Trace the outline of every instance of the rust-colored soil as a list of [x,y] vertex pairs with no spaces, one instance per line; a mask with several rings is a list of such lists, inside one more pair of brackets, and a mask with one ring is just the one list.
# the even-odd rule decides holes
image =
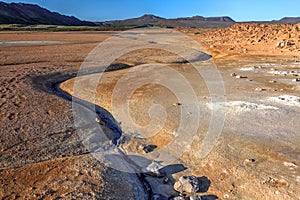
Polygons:
[[[0,41],[60,41],[68,43],[49,45],[10,46],[0,46],[0,160],[0,198],[17,199],[93,198],[106,199],[132,199],[136,195],[135,188],[127,183],[137,178],[131,175],[107,168],[90,156],[79,138],[73,123],[72,107],[71,103],[55,95],[49,88],[50,83],[68,80],[61,85],[62,89],[72,94],[75,79],[71,79],[91,50],[100,42],[108,38],[110,33],[30,33],[0,33]],[[297,199],[300,186],[299,129],[299,108],[268,102],[268,98],[283,95],[300,96],[299,83],[292,82],[293,76],[276,75],[270,74],[273,67],[275,71],[300,71],[299,25],[272,25],[238,24],[225,29],[180,29],[198,42],[213,58],[224,80],[226,92],[226,98],[230,101],[246,101],[278,107],[280,111],[257,111],[245,113],[228,112],[224,130],[213,151],[205,159],[198,159],[197,155],[206,127],[202,127],[197,138],[192,145],[192,149],[182,156],[182,163],[189,169],[174,175],[175,180],[181,175],[207,176],[212,183],[207,193],[216,195],[221,199]],[[161,103],[168,107],[170,116],[162,131],[144,142],[134,138],[123,145],[127,151],[140,151],[139,147],[141,143],[154,144],[161,147],[173,140],[172,132],[179,120],[180,108],[173,105],[177,99],[169,91],[155,85],[147,85],[134,92],[132,99],[136,101],[131,106],[132,117],[140,124],[148,124],[147,112],[152,102]],[[142,63],[150,63],[155,61],[168,63],[174,55],[167,52],[149,49],[133,52],[114,61],[134,67]],[[119,78],[130,69],[123,69],[104,73],[102,85],[99,85],[98,102],[93,102],[110,111],[112,90]],[[188,63],[171,63],[171,67],[187,76],[195,74]],[[210,97],[204,83],[194,83],[202,92],[199,98],[205,104]],[[233,72],[249,78],[239,79],[231,76]],[[256,69],[251,71],[241,71],[242,67]],[[207,120],[203,119],[203,125],[207,125]],[[91,79],[81,79],[82,83]],[[256,88],[265,89],[260,91]]]

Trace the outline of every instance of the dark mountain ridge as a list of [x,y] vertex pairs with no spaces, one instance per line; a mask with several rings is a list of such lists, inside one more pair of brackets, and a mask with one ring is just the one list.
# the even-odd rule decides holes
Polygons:
[[272,22],[278,23],[291,24],[295,24],[300,23],[300,17],[285,17],[277,21],[276,20]]
[[52,25],[56,25],[79,26],[92,26],[96,24],[92,22],[82,21],[72,16],[68,16],[62,15],[56,12],[52,12],[37,5],[21,3],[8,3],[0,2],[0,24],[17,24],[34,25],[39,24]]
[[229,17],[210,17],[206,18],[201,16],[199,16],[180,18],[168,19],[149,14],[147,14],[137,18],[128,19],[124,20],[115,20],[103,22],[104,25],[111,26],[128,26],[132,25],[137,26],[141,26],[145,25],[152,26],[157,26],[178,27],[199,27],[197,28],[206,27],[226,27],[231,25],[236,22]]

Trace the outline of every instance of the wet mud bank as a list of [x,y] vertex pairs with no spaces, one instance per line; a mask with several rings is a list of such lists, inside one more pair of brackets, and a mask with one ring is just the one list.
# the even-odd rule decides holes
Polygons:
[[[117,147],[120,139],[122,136],[122,131],[119,125],[112,115],[106,110],[96,105],[86,101],[76,98],[60,89],[60,84],[69,79],[76,77],[78,75],[74,72],[64,73],[58,73],[32,77],[31,78],[32,83],[36,89],[46,92],[50,94],[58,96],[72,103],[76,107],[81,107],[90,112],[94,112],[99,120],[104,123],[105,126],[112,131],[113,135],[108,136],[114,146]],[[152,190],[151,185],[146,179],[146,175],[142,173],[131,173],[133,176],[131,181],[135,183],[136,193],[136,199],[153,199],[153,194]],[[141,168],[132,161],[122,152],[121,155],[124,160],[135,168]],[[90,153],[94,153],[89,148]],[[120,172],[121,174],[128,172]],[[124,177],[118,177],[121,179]],[[128,176],[123,175],[127,178]],[[109,170],[114,170],[113,168]]]

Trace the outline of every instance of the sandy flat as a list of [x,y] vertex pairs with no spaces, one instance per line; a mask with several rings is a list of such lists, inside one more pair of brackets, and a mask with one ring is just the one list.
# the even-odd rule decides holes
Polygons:
[[[91,156],[81,137],[83,133],[90,133],[85,141],[96,146],[92,147],[98,149],[101,138],[91,128],[83,127],[79,129],[75,126],[71,102],[55,94],[51,88],[54,83],[62,82],[61,88],[67,92],[87,101],[91,100],[89,94],[96,94],[95,103],[113,114],[126,134],[122,148],[128,152],[133,152],[153,160],[164,161],[163,156],[177,155],[173,147],[178,143],[179,150],[186,149],[175,163],[185,165],[186,170],[173,170],[171,178],[175,180],[181,175],[206,176],[211,182],[209,190],[201,195],[215,195],[222,199],[229,196],[229,199],[297,199],[300,185],[299,178],[299,140],[299,114],[298,99],[300,95],[295,84],[279,81],[288,78],[283,74],[270,74],[271,68],[281,71],[299,71],[300,67],[293,56],[298,54],[284,49],[266,55],[262,53],[274,48],[274,44],[265,44],[260,51],[252,53],[257,46],[250,44],[248,53],[238,53],[240,47],[232,51],[227,41],[222,45],[207,36],[198,36],[192,28],[187,34],[204,45],[207,54],[212,55],[215,63],[223,79],[226,101],[213,101],[206,83],[192,66],[177,55],[170,52],[151,48],[133,51],[119,57],[112,68],[118,70],[106,72],[88,71],[92,74],[74,78],[86,57],[100,42],[108,38],[110,33],[105,34],[59,33],[45,33],[1,34],[2,41],[19,45],[1,46],[0,101],[0,134],[0,197],[9,199],[18,198],[92,198],[117,199],[121,197],[129,199],[137,197],[136,188],[131,187],[128,183],[141,181],[135,174],[124,173],[107,167],[103,156],[98,160]],[[111,101],[114,89],[119,84],[121,91],[131,88],[139,81],[151,79],[151,75],[135,77],[132,70],[141,70],[158,78],[158,80],[177,81],[164,78],[164,74],[174,70],[183,76],[196,93],[195,98],[190,102],[182,96],[180,101],[170,89],[154,84],[143,84],[131,93],[129,104],[130,116],[140,128],[150,123],[148,128],[158,134],[147,135],[149,129],[131,131],[132,127],[127,127],[119,109],[114,110],[113,103],[123,109],[124,102],[120,98],[115,102]],[[199,156],[209,128],[212,117],[224,113],[224,108],[226,115],[222,132],[208,155],[203,158]],[[199,124],[191,143],[185,144],[186,140],[180,141],[170,148],[164,148],[177,137],[182,138],[183,132],[177,130],[183,116],[192,128],[194,122]],[[144,65],[153,63],[166,64],[169,68],[163,67],[159,70],[152,71]],[[154,145],[158,147],[151,153],[147,154],[140,148],[144,145]],[[93,115],[93,122],[99,122],[105,133],[109,134],[112,130]],[[80,93],[74,94],[74,81],[80,83]],[[200,110],[199,121],[192,121],[196,108]],[[243,80],[232,77],[232,72],[248,77]],[[175,88],[182,88],[185,94],[187,88],[181,86],[186,82],[182,81]],[[215,115],[207,105],[217,106]],[[156,41],[148,41],[152,44],[163,42],[162,37]],[[215,80],[206,80],[213,85],[220,84]],[[47,45],[27,45],[41,42]],[[57,40],[59,45],[48,45]],[[101,84],[96,84],[101,73]],[[163,185],[163,180],[155,179],[158,183]],[[135,39],[136,35],[128,35],[130,39]],[[140,182],[140,194],[144,193]],[[214,44],[219,48],[210,48]],[[170,36],[169,41],[176,40]],[[204,44],[202,40],[209,41]]]

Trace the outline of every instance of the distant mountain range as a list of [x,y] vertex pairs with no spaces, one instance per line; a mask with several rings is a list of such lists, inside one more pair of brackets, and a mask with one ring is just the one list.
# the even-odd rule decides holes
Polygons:
[[285,17],[281,19],[276,21],[276,20],[271,21],[274,23],[280,23],[291,24],[295,24],[300,23],[300,17]]
[[142,16],[138,18],[134,18],[125,20],[118,20],[103,22],[103,25],[110,26],[133,26],[131,25],[138,26],[155,26],[176,27],[195,27],[199,28],[204,27],[227,27],[235,23],[236,22],[229,17],[210,17],[206,18],[201,16],[187,17],[185,18],[167,19],[152,15],[147,14]]
[[[116,27],[138,27],[151,26],[174,27],[188,27],[203,28],[226,27],[230,26],[236,22],[229,17],[210,17],[206,18],[201,16],[198,16],[182,18],[168,19],[149,14],[136,18],[129,19],[123,20],[117,20],[102,22],[94,22],[84,21],[80,20],[75,17],[62,15],[56,12],[52,12],[48,10],[37,5],[21,3],[8,3],[0,2],[0,24],[14,24],[35,25],[39,24],[50,25],[80,26],[93,26]],[[265,23],[300,23],[300,17],[287,17],[280,20],[267,22]]]
[[58,25],[87,26],[91,26],[96,24],[91,22],[82,21],[74,17],[67,16],[54,12],[52,12],[37,5],[28,4],[20,3],[13,3],[7,4],[9,3],[0,2],[0,24],[18,24],[33,25],[37,24],[54,25]]

